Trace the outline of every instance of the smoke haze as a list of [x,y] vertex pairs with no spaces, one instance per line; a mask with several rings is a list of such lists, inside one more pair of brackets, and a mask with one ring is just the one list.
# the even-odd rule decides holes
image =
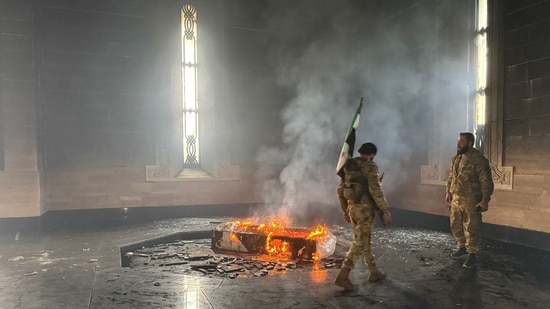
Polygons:
[[[335,171],[339,153],[356,107],[363,96],[364,102],[355,148],[368,141],[376,144],[379,150],[375,160],[384,174],[383,189],[387,197],[409,179],[410,168],[419,170],[421,164],[427,164],[428,132],[432,122],[435,92],[433,63],[436,47],[433,41],[436,21],[426,17],[432,15],[421,8],[406,6],[395,11],[402,15],[386,21],[381,11],[371,11],[368,7],[343,1],[324,1],[313,8],[301,1],[291,6],[273,6],[266,12],[268,28],[277,30],[273,38],[270,58],[276,66],[278,84],[294,93],[292,97],[285,105],[280,114],[284,127],[281,145],[263,147],[256,156],[261,168],[257,176],[262,183],[267,213],[283,214],[292,218],[310,218],[339,209],[336,194],[337,177]],[[457,131],[452,131],[451,146]],[[452,71],[452,60],[446,63]],[[447,84],[447,91],[453,86]]]

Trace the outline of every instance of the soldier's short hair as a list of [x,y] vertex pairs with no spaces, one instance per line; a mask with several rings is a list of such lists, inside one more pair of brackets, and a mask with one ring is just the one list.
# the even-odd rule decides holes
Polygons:
[[367,155],[372,154],[376,155],[377,151],[377,146],[372,143],[369,142],[367,143],[362,144],[358,150],[359,153],[361,154],[365,154]]
[[467,141],[468,142],[472,142],[472,144],[475,144],[475,137],[472,133],[468,132],[462,132],[458,135],[465,137]]

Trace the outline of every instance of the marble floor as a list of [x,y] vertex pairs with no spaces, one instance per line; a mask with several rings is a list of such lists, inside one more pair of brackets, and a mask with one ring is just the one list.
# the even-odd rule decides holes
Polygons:
[[[267,276],[210,276],[199,273],[183,272],[178,265],[166,267],[121,267],[121,246],[178,232],[193,231],[211,231],[220,222],[234,219],[222,217],[206,218],[183,218],[121,224],[117,226],[68,228],[35,232],[3,232],[0,236],[0,308],[71,308],[350,308],[547,308],[550,301],[550,253],[492,241],[484,241],[482,254],[477,269],[462,268],[462,262],[449,258],[455,243],[448,233],[438,231],[400,227],[374,227],[373,248],[378,264],[388,275],[382,282],[368,283],[365,267],[360,264],[351,274],[351,279],[359,287],[355,291],[345,292],[333,284],[338,268],[310,267],[294,269]],[[351,240],[351,230],[346,226],[335,225],[329,228],[338,239],[334,257],[342,257]]]

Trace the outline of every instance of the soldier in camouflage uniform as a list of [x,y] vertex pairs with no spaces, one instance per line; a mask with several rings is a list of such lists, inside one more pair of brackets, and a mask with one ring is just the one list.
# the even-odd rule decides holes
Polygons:
[[341,180],[337,188],[337,194],[339,199],[339,203],[342,210],[344,216],[344,220],[349,223],[351,223],[351,220],[349,216],[348,207],[348,202],[344,195],[344,192],[345,182],[344,178],[341,178]]
[[457,140],[457,154],[453,156],[450,167],[450,172],[446,187],[446,201],[451,203],[450,210],[450,227],[452,235],[457,239],[457,250],[450,255],[457,260],[467,255],[467,259],[462,266],[470,268],[476,267],[477,259],[476,255],[480,250],[480,242],[479,235],[482,222],[482,217],[481,212],[487,211],[489,202],[494,189],[491,170],[488,161],[481,152],[473,148],[475,138],[472,133],[467,132],[465,133],[460,133]]
[[376,212],[380,212],[384,225],[391,224],[391,215],[388,208],[386,199],[381,188],[380,177],[377,165],[373,160],[377,152],[376,146],[371,143],[365,143],[359,149],[360,157],[349,159],[344,166],[345,177],[337,189],[341,207],[346,221],[351,223],[354,231],[354,240],[347,253],[341,268],[335,280],[335,284],[342,287],[346,290],[351,290],[355,288],[349,278],[349,273],[358,259],[362,257],[368,268],[369,274],[368,280],[372,282],[384,279],[386,275],[376,267],[375,259],[371,251],[371,236],[374,217]]

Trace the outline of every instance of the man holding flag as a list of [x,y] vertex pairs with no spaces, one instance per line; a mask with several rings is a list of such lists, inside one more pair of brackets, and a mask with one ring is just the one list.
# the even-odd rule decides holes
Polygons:
[[368,280],[372,282],[384,279],[386,275],[376,267],[375,259],[371,251],[371,236],[375,212],[379,211],[384,225],[391,224],[391,215],[388,208],[386,199],[381,189],[380,177],[377,166],[373,160],[377,152],[377,147],[371,143],[365,143],[359,149],[360,157],[352,158],[355,141],[355,132],[359,124],[359,118],[362,106],[362,100],[354,116],[337,165],[337,174],[342,178],[337,190],[341,207],[346,221],[352,224],[354,235],[354,240],[347,253],[341,268],[334,283],[346,290],[353,290],[355,287],[349,279],[349,274],[357,260],[362,256],[369,272]]
[[347,201],[344,196],[344,166],[348,159],[352,157],[354,149],[356,137],[356,131],[359,126],[360,117],[363,101],[362,96],[360,103],[353,117],[350,128],[348,130],[345,141],[342,147],[336,169],[337,174],[341,179],[337,189],[338,198],[339,198],[340,205],[344,214],[344,218],[346,222],[351,223],[347,209],[348,205]]

